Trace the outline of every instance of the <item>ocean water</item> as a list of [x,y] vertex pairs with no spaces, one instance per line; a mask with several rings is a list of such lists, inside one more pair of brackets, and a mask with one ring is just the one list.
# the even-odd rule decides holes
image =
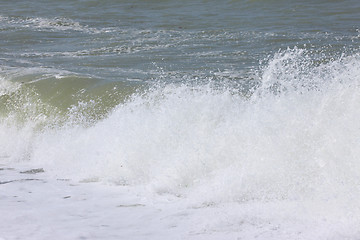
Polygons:
[[166,0],[101,1],[97,0],[61,1],[4,1],[0,1],[0,163],[9,166],[22,163],[40,167],[56,178],[66,178],[82,182],[98,182],[144,190],[152,196],[170,195],[198,206],[214,206],[231,203],[239,205],[291,202],[298,204],[312,202],[333,204],[323,212],[335,210],[334,216],[341,218],[345,226],[340,232],[358,233],[355,227],[360,221],[360,92],[360,2],[355,0],[334,1],[238,0],[215,1],[211,0],[180,1]]

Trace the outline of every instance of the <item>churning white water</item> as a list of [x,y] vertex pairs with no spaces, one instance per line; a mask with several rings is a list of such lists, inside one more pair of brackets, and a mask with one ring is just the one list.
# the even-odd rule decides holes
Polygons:
[[[81,102],[68,109],[65,123],[48,113],[53,111],[32,92],[23,93],[19,90],[21,85],[2,81],[2,96],[13,97],[17,95],[18,103],[8,104],[10,114],[1,119],[0,160],[8,165],[23,163],[42,168],[52,177],[75,181],[111,183],[146,198],[145,203],[156,202],[164,196],[172,196],[176,208],[162,209],[168,214],[180,206],[193,209],[201,207],[201,214],[187,213],[189,222],[206,221],[200,228],[206,233],[242,231],[240,236],[254,237],[263,228],[267,239],[292,237],[297,234],[305,239],[328,238],[343,236],[356,237],[360,220],[360,206],[357,200],[360,196],[360,120],[360,96],[359,89],[360,59],[358,54],[340,57],[327,62],[316,63],[309,58],[309,52],[298,49],[279,52],[263,67],[253,88],[245,94],[233,87],[218,87],[212,83],[195,85],[175,84],[156,86],[132,95],[127,101],[118,105],[100,120],[90,120],[88,115],[82,115],[84,109],[93,108],[94,102]],[[221,213],[215,214],[213,207],[219,208]],[[225,235],[212,235],[217,240]],[[181,225],[185,220],[173,220]],[[134,211],[135,217],[143,211]],[[313,225],[313,231],[304,230]],[[17,104],[23,111],[16,111]]]
[[113,1],[86,0],[78,1],[19,1],[0,1],[0,240],[27,239],[92,239],[152,239],[360,239],[360,162],[360,105],[359,0],[334,1],[271,1],[267,0],[183,1]]
[[[41,116],[32,116],[20,127],[5,118],[1,124],[1,155],[10,161],[26,161],[33,162],[57,174],[79,180],[90,179],[110,182],[123,185],[141,185],[156,193],[167,193],[196,199],[196,201],[216,203],[234,201],[310,199],[317,198],[324,199],[343,198],[352,199],[359,196],[360,145],[360,99],[359,88],[360,60],[357,54],[314,66],[304,51],[296,49],[278,53],[264,68],[260,77],[260,86],[253,90],[251,97],[245,97],[230,88],[218,89],[209,84],[197,86],[179,85],[167,85],[163,87],[155,87],[142,94],[136,94],[126,103],[118,105],[106,118],[87,127],[78,123],[81,116],[74,117],[74,123],[60,126],[52,125],[37,129],[38,123],[44,120]],[[77,108],[73,108],[70,114],[76,115]],[[30,101],[29,105],[38,103]]]

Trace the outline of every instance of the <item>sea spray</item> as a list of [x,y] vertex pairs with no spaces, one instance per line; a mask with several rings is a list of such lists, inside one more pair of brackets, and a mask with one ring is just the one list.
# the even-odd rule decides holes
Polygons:
[[360,116],[359,72],[360,66],[359,55],[355,54],[321,64],[314,64],[306,51],[299,49],[290,49],[276,54],[260,72],[258,87],[251,90],[250,97],[238,94],[231,87],[218,89],[211,84],[170,84],[153,87],[134,95],[114,108],[104,117],[89,125],[85,124],[86,118],[81,118],[82,104],[72,108],[69,113],[72,124],[52,125],[37,132],[31,127],[24,127],[16,130],[11,126],[2,124],[7,136],[7,144],[20,148],[9,147],[2,150],[2,155],[8,155],[10,159],[28,160],[59,176],[81,181],[106,181],[121,185],[142,186],[150,192],[186,197],[195,201],[215,203],[233,201],[243,202],[265,200],[353,199],[359,196],[359,187],[360,125],[358,120]]

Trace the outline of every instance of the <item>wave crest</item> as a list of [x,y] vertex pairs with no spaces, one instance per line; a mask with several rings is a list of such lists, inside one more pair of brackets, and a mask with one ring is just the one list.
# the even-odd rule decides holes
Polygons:
[[[27,149],[29,158],[46,169],[78,180],[95,179],[121,184],[142,186],[152,192],[173,194],[177,196],[186,196],[201,202],[252,201],[267,199],[309,199],[316,198],[335,199],[339,198],[354,199],[360,195],[357,187],[360,183],[358,157],[360,153],[360,126],[359,55],[353,55],[322,63],[314,63],[303,50],[295,49],[277,53],[263,70],[251,95],[238,94],[232,87],[219,88],[211,84],[204,85],[170,84],[154,87],[133,95],[131,99],[118,105],[105,117],[90,126],[79,124],[46,128],[31,139],[31,150]],[[5,150],[5,154],[12,155],[15,149]],[[69,112],[77,117],[78,108]]]

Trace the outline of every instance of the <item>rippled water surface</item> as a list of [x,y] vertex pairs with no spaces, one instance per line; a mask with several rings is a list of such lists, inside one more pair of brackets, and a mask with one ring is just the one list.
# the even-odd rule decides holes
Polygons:
[[28,72],[32,69],[35,74],[43,73],[50,69],[60,72],[64,71],[108,81],[139,82],[150,82],[166,76],[166,81],[178,80],[185,81],[198,77],[206,79],[220,73],[231,80],[258,68],[259,62],[281,49],[297,47],[304,48],[317,53],[312,56],[317,59],[330,58],[359,48],[359,15],[360,5],[358,1],[276,1],[254,0],[247,1],[109,1],[105,3],[100,1],[37,1],[33,2],[23,1],[4,1],[0,2],[1,65],[4,75],[11,74],[11,68],[26,68]]

